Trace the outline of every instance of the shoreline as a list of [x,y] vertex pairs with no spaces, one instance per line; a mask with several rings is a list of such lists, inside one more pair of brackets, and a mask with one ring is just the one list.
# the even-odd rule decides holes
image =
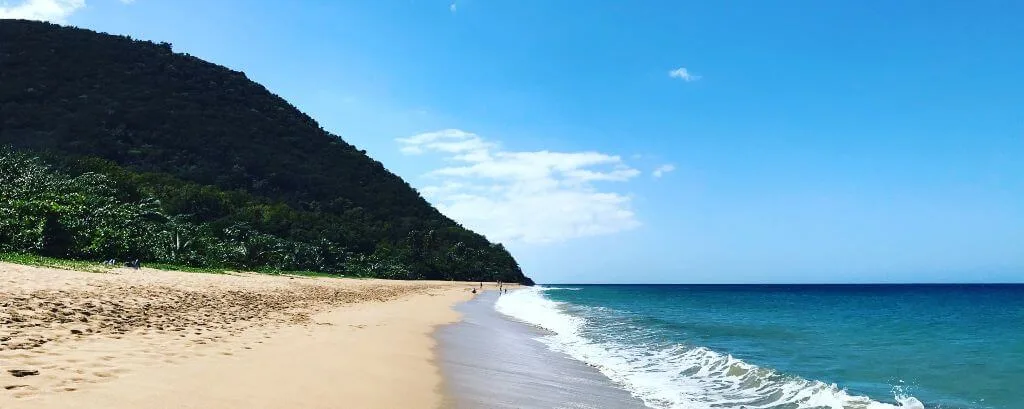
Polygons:
[[[165,408],[326,408],[340,405],[371,408],[410,407],[440,407],[445,399],[442,374],[437,361],[435,330],[460,318],[452,306],[472,298],[471,290],[480,283],[368,280],[270,276],[254,274],[201,274],[143,269],[139,271],[120,269],[101,274],[0,263],[0,408],[121,408],[142,407]],[[27,371],[28,375],[17,377],[10,370]]]
[[545,330],[510,318],[495,310],[494,305],[500,295],[493,292],[486,292],[481,295],[456,306],[455,310],[462,314],[462,319],[457,322],[439,327],[437,332],[440,366],[445,378],[446,408],[471,409],[480,408],[535,409],[562,408],[599,409],[610,408],[647,409],[642,401],[634,397],[595,368],[564,354],[552,350],[536,339],[545,335]]

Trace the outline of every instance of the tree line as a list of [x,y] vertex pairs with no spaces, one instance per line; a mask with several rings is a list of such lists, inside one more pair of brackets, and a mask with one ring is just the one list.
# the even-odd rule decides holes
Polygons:
[[311,214],[240,191],[228,192],[212,187],[181,181],[167,175],[135,173],[103,159],[71,159],[6,149],[0,150],[0,252],[20,252],[60,258],[95,260],[132,260],[193,267],[213,267],[255,271],[307,271],[391,279],[422,279],[523,281],[514,260],[496,244],[493,252],[475,250],[461,241],[459,229],[446,228],[411,232],[406,238],[395,243],[383,241],[367,249],[350,243],[341,229],[323,229],[323,225],[350,223],[330,215]]

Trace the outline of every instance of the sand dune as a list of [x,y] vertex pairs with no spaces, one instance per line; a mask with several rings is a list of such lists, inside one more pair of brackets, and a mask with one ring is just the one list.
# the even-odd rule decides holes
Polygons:
[[441,403],[440,378],[433,361],[432,327],[458,318],[449,306],[470,297],[468,284],[441,282],[405,282],[271,276],[255,274],[211,274],[117,269],[106,275],[0,264],[0,408],[104,407],[200,408],[435,407]]

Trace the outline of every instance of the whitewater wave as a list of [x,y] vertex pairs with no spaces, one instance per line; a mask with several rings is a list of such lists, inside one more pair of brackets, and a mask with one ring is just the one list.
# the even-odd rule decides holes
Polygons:
[[519,290],[499,297],[495,307],[498,312],[548,330],[552,333],[538,339],[549,347],[594,367],[625,388],[649,407],[663,409],[697,409],[730,408],[767,409],[783,406],[804,409],[924,409],[922,402],[910,396],[896,396],[897,405],[878,402],[866,397],[851,395],[835,385],[781,374],[705,348],[677,345],[665,348],[654,348],[615,342],[597,342],[581,335],[581,330],[587,323],[585,318],[565,313],[561,303],[549,299],[542,294],[552,288],[536,287]]

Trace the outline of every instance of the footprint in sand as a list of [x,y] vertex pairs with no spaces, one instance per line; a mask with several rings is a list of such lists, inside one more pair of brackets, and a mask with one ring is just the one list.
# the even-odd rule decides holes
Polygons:
[[7,370],[11,375],[15,377],[19,377],[34,376],[39,374],[38,370],[15,369]]
[[8,385],[3,387],[5,390],[13,392],[12,396],[19,399],[31,397],[36,395],[38,390],[36,387],[30,385],[16,384]]
[[13,394],[14,397],[20,399],[32,397],[36,395],[37,393],[33,390],[24,390],[26,391],[17,392]]
[[96,381],[87,378],[79,377],[72,377],[71,379],[70,377],[70,382],[77,384],[88,383],[96,383]]
[[98,372],[93,372],[93,375],[99,378],[111,378],[115,377],[115,374],[111,372],[107,371],[96,371]]

